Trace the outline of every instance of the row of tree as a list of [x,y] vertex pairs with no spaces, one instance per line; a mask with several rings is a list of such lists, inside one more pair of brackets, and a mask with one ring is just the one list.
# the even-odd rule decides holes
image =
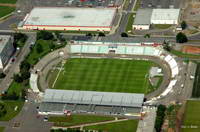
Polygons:
[[156,118],[155,125],[156,132],[161,132],[162,126],[164,122],[165,113],[166,109],[166,106],[162,105],[159,105],[157,109],[157,113],[155,114],[157,114]]

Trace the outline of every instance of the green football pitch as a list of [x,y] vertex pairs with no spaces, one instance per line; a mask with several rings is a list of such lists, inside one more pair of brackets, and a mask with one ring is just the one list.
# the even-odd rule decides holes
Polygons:
[[182,132],[200,132],[200,113],[199,115],[200,109],[200,101],[198,100],[189,100],[188,102],[187,100],[186,108],[184,116],[184,122],[182,126]]
[[87,58],[82,59],[74,58],[75,59],[71,59],[67,60],[62,69],[59,73],[58,69],[55,75],[55,71],[51,78],[49,84],[51,88],[55,89],[78,90],[96,91],[115,92],[140,93],[147,93],[151,91],[150,87],[149,86],[150,84],[148,80],[148,76],[149,70],[155,63],[149,61],[141,60],[133,60],[111,59],[85,59]]

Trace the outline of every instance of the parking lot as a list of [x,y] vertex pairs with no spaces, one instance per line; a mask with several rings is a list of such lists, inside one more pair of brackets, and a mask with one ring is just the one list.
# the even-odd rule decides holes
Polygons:
[[24,9],[28,11],[29,10],[33,8],[34,7],[39,7],[37,6],[44,7],[56,7],[54,6],[59,7],[116,7],[120,6],[123,2],[123,0],[19,0],[21,4],[21,9]]
[[179,8],[181,1],[182,0],[141,0],[141,8]]

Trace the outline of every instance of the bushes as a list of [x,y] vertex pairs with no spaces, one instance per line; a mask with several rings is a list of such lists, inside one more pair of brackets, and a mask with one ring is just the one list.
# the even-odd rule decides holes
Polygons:
[[162,125],[164,121],[165,114],[166,108],[164,105],[159,105],[157,111],[157,115],[155,125],[156,132],[160,132],[162,127]]
[[2,103],[0,103],[0,117],[3,117],[7,112],[4,104]]
[[45,31],[41,31],[37,32],[37,40],[41,39],[46,40],[53,40],[54,38],[53,34],[51,32]]

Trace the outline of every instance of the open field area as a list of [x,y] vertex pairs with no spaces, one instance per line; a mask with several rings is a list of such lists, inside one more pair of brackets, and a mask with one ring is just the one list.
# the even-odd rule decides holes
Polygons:
[[182,127],[182,132],[199,132],[200,130],[200,113],[199,115],[200,107],[200,101],[199,101],[189,100],[191,101],[187,101],[185,113],[184,119],[184,123]]
[[193,88],[192,97],[197,98],[199,98],[200,96],[200,63],[198,63],[197,66],[195,77],[194,85]]
[[123,121],[114,123],[110,123],[101,125],[98,125],[86,127],[83,129],[93,130],[97,130],[109,132],[119,132],[119,130],[123,131],[124,132],[136,132],[137,128],[138,122],[137,120],[129,120],[127,121]]
[[0,4],[15,4],[17,1],[18,0],[0,0]]
[[49,117],[49,122],[54,122],[54,125],[57,126],[71,126],[83,124],[90,123],[101,122],[105,121],[114,120],[114,117],[105,116],[89,115],[73,115],[69,117],[63,116],[55,116]]
[[5,16],[9,14],[15,10],[15,8],[14,7],[0,6],[0,18]]
[[[138,93],[148,93],[149,91],[148,87],[149,89],[148,73],[151,66],[155,65],[153,62],[141,60],[132,60],[112,59],[69,59],[64,66],[64,70],[62,69],[61,71],[53,88],[56,89],[78,90],[95,91],[115,92]],[[54,78],[58,77],[54,75]],[[50,81],[55,80],[57,79],[51,79],[52,80]]]
[[[7,111],[6,115],[0,118],[0,121],[8,121],[15,117],[21,110],[23,106],[24,102],[22,101],[3,101],[5,105]],[[15,107],[17,107],[16,111],[15,108]]]

